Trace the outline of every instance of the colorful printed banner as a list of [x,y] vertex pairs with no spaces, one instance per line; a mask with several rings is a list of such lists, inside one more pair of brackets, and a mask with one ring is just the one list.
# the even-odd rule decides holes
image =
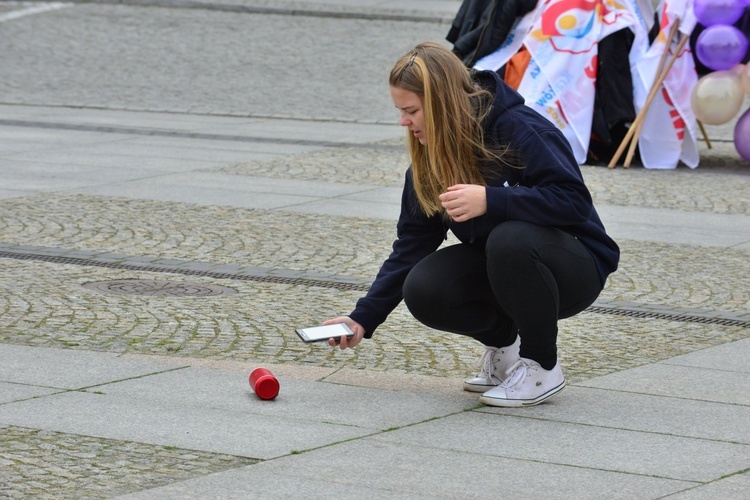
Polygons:
[[[540,0],[535,10],[516,20],[504,44],[496,51],[476,62],[475,69],[499,70],[524,45],[532,57],[518,89],[528,105],[545,116],[563,132],[571,144],[577,160],[582,164],[586,160],[591,130],[597,73],[598,42],[614,32],[628,27],[636,37],[630,53],[630,62],[636,111],[643,107],[654,80],[669,30],[676,19],[680,19],[680,31],[688,35],[696,25],[691,0],[663,0],[660,6],[661,30],[657,39],[649,48],[648,32],[653,23],[654,11],[649,0]],[[690,104],[690,92],[697,79],[691,54],[688,48],[680,54],[657,96],[652,102],[644,122],[639,141],[641,158],[646,168],[674,168],[680,159],[692,168],[698,166],[699,158],[695,137],[695,119]]]
[[636,22],[636,18],[627,6],[615,0],[549,0],[524,43],[531,55],[535,65],[528,68],[519,88],[519,92],[526,97],[528,105],[547,117],[561,129],[568,139],[579,163],[586,162],[592,124],[598,63],[598,42],[614,32],[633,26]]

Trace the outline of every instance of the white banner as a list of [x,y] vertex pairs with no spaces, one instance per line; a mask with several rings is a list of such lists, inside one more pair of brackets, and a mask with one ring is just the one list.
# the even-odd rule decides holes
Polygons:
[[[675,169],[680,160],[693,169],[697,167],[700,159],[695,138],[696,120],[690,104],[690,93],[697,80],[697,75],[689,44],[685,44],[649,108],[645,118],[639,140],[639,148],[642,162],[646,168],[657,169]],[[636,60],[635,69],[633,73],[635,107],[638,112],[644,105],[648,94],[657,76],[658,67],[664,51],[669,49],[666,65],[673,56],[680,36],[690,36],[696,22],[690,0],[663,0],[659,7],[660,19],[660,33],[646,52],[635,57],[631,53],[631,61]],[[679,32],[669,44],[667,38],[673,25],[679,20]]]

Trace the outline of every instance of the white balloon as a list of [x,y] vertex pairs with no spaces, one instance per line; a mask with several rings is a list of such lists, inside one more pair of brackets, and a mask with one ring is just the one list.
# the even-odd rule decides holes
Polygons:
[[743,102],[744,94],[740,76],[736,71],[726,70],[724,71],[715,71],[700,78],[694,87],[691,94],[691,105],[697,119],[706,124],[719,125],[728,122],[737,115]]

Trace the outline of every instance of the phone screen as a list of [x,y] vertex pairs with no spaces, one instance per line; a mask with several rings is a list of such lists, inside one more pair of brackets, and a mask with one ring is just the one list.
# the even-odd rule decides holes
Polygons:
[[341,324],[336,324],[297,329],[296,332],[304,342],[311,342],[327,340],[330,338],[334,338],[338,339],[343,336],[352,337],[353,333],[346,324],[340,323]]

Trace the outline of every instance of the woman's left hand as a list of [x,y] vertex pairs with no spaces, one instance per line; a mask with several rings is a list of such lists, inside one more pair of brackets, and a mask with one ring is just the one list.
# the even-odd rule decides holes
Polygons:
[[328,339],[328,344],[333,347],[338,346],[343,350],[349,348],[354,348],[362,341],[365,331],[364,327],[354,320],[347,316],[341,316],[327,320],[322,323],[324,325],[343,323],[347,325],[354,334],[354,336],[350,338],[343,336],[339,339],[333,338]]
[[448,188],[447,191],[439,196],[442,205],[448,215],[456,222],[464,222],[470,219],[486,214],[487,210],[486,190],[484,186],[467,184],[458,184]]

